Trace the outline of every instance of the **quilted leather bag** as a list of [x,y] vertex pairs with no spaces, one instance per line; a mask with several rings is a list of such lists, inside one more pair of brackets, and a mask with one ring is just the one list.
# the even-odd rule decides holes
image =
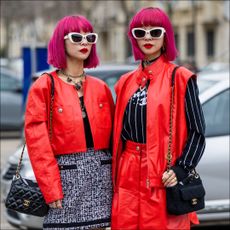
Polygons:
[[[26,144],[24,144],[15,175],[12,181],[10,189],[6,199],[5,204],[6,208],[11,209],[18,212],[41,217],[46,215],[48,212],[49,207],[46,203],[37,183],[31,180],[27,179],[21,177],[20,172],[22,161],[24,151],[25,147]],[[50,116],[49,114],[50,119],[49,136],[51,140],[52,134],[52,121],[54,94],[54,82],[53,77],[49,74],[48,74],[51,79],[51,93],[50,112]]]
[[39,188],[37,183],[31,180],[25,179],[22,178],[19,173],[19,175],[15,176],[12,182],[11,187],[6,200],[5,204],[6,208],[14,210],[19,212],[42,217],[46,215],[48,211],[48,205],[46,204],[42,194]]
[[[205,190],[200,177],[198,173],[194,169],[189,173],[187,177],[180,181],[173,187],[166,187],[166,197],[167,209],[168,213],[175,215],[180,215],[199,210],[205,208],[204,196],[205,198]],[[171,91],[170,112],[170,121],[169,136],[169,140],[167,158],[167,170],[170,170],[171,166],[172,152],[171,154],[172,134],[172,121],[174,94],[174,80],[176,71],[178,67],[175,67],[172,74],[172,81],[171,85],[172,93]]]

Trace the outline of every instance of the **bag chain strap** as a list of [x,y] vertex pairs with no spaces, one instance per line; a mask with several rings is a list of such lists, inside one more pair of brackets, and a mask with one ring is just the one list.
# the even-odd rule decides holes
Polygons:
[[170,116],[169,133],[169,138],[167,154],[166,158],[167,160],[167,171],[169,171],[171,167],[172,157],[172,135],[173,119],[173,111],[174,95],[174,86],[175,85],[171,86],[171,90],[170,107]]
[[50,122],[49,133],[49,139],[52,140],[52,126],[53,112],[54,97],[54,95],[51,95],[50,110],[50,114],[49,118]]
[[19,174],[21,167],[21,165],[23,157],[24,151],[26,144],[27,143],[24,143],[21,155],[19,161],[19,163],[18,163],[15,176],[17,180],[20,176],[19,175]]
[[171,85],[171,89],[170,106],[170,114],[169,131],[169,139],[167,153],[166,157],[167,163],[167,171],[169,171],[171,167],[172,159],[172,140],[173,124],[173,113],[174,97],[174,80],[176,71],[179,67],[180,66],[176,66],[173,70],[172,74]]
[[[51,79],[51,95],[50,108],[49,121],[50,119],[49,132],[49,138],[51,141],[52,137],[52,126],[53,112],[54,96],[54,83],[53,78],[51,74],[47,73]],[[17,167],[15,175],[16,179],[20,178],[20,174],[19,174],[20,172],[23,156],[26,144],[26,143],[25,141],[23,147],[22,151]]]

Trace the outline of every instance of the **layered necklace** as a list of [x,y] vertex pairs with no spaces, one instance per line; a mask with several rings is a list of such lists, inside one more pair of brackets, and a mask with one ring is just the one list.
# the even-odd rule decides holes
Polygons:
[[[75,76],[68,74],[61,69],[58,71],[62,74],[66,77],[67,77],[66,80],[68,83],[73,83],[77,91],[81,90],[83,85],[83,79],[86,75],[84,71],[83,72],[83,73],[77,76]],[[79,97],[80,106],[82,114],[82,117],[85,118],[86,116],[86,111],[83,100],[82,101]],[[75,79],[80,79],[78,78],[82,79],[80,81],[76,82],[75,83]]]
[[[82,79],[83,81],[83,79],[86,75],[84,71],[83,72],[82,74],[75,76],[69,74],[65,72],[61,69],[58,71],[65,76],[66,77],[67,77],[66,81],[69,83],[73,83],[77,91],[79,91],[82,87],[83,83]],[[75,82],[75,79],[78,79],[81,78],[81,80],[77,82]]]

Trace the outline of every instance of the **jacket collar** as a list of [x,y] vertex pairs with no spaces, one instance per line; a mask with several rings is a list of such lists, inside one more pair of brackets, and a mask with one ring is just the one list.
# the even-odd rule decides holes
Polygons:
[[138,86],[139,84],[142,88],[145,85],[148,80],[152,80],[153,79],[157,76],[158,76],[160,72],[161,72],[163,68],[164,70],[164,66],[167,61],[164,55],[161,55],[159,58],[150,65],[143,68],[142,64],[139,64],[139,66],[137,72],[137,79],[136,79]]

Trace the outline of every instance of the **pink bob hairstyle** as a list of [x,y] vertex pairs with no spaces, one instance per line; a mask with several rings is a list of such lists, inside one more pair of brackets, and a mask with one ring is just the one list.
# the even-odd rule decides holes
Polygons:
[[[51,38],[48,45],[48,63],[59,69],[67,68],[66,67],[66,58],[65,45],[64,36],[71,32],[80,32],[81,30],[85,32],[93,32],[93,28],[90,22],[84,17],[80,15],[75,15],[77,16],[67,16],[63,18],[58,22]],[[85,60],[84,61],[84,68],[91,68],[96,67],[99,63],[99,59],[97,55],[96,48],[96,44],[93,44],[92,47],[89,57]]]
[[165,50],[163,51],[165,56],[168,61],[172,61],[176,58],[177,54],[177,50],[175,44],[174,33],[173,28],[169,19],[167,15],[161,9],[153,7],[148,7],[142,9],[138,12],[136,14],[132,19],[130,22],[129,27],[128,36],[131,42],[134,56],[135,60],[143,60],[144,58],[144,54],[139,48],[136,39],[132,36],[132,32],[131,32],[133,28],[142,27],[152,26],[153,27],[163,27],[166,31],[164,39],[164,46]]

